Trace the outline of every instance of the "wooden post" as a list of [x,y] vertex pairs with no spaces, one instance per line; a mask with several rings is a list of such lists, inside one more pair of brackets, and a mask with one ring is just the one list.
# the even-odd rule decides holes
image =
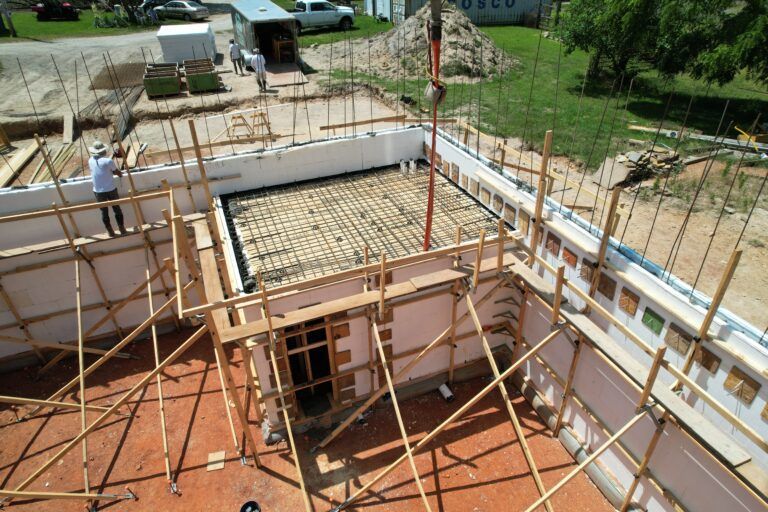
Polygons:
[[[539,235],[539,228],[543,227],[542,216],[546,193],[546,173],[548,166],[551,150],[553,134],[552,130],[548,130],[545,135],[545,139],[540,168],[534,216],[531,220],[533,225],[534,230],[531,236],[531,250],[536,254],[540,242]],[[532,267],[536,258],[529,259],[529,267]]]
[[551,321],[552,325],[555,325],[559,322],[560,308],[562,300],[562,296],[564,281],[564,276],[565,268],[562,264],[558,269],[556,277],[555,294],[553,302]]
[[[455,364],[456,332],[457,320],[458,295],[460,284],[460,280],[455,280],[451,289],[451,328],[449,344],[449,358],[448,381],[449,386],[453,384]],[[462,228],[460,224],[456,228],[455,244],[457,248],[454,256],[453,267],[458,268],[460,264],[461,254],[459,247],[461,243],[462,233]]]
[[[84,340],[83,336],[82,317],[81,283],[80,268],[80,259],[75,259],[75,275],[77,322],[78,344],[78,359],[79,381],[80,405],[81,427],[81,432],[86,430],[87,426],[85,387],[85,379],[83,374],[84,368],[84,357],[83,348]],[[82,463],[84,482],[84,490],[86,494],[90,494],[90,487],[88,469],[87,439],[83,439],[82,446]]]
[[385,313],[385,304],[386,262],[386,253],[382,250],[380,257],[379,287],[380,292],[379,297],[379,308],[378,312],[379,316],[379,320],[383,318]]
[[[223,299],[223,295],[215,257],[210,239],[210,232],[207,221],[199,221],[195,226],[195,233],[201,269],[197,269],[195,261],[191,251],[191,245],[188,239],[180,217],[175,217],[175,222],[181,225],[181,239],[179,245],[183,255],[185,264],[191,273],[196,292],[201,303],[216,302]],[[245,409],[239,397],[227,355],[224,349],[219,332],[219,327],[225,324],[229,326],[229,319],[226,310],[219,308],[206,312],[205,318],[213,341],[214,348],[218,353],[222,374],[239,419],[247,442],[251,448],[256,466],[261,467],[258,449],[245,413]],[[208,239],[207,244],[203,242],[204,237]]]
[[[334,439],[364,411],[377,400],[386,393],[387,388],[381,387],[369,396],[369,398],[352,413],[324,439],[318,444],[316,448],[322,448],[326,446]],[[416,365],[420,361],[435,348],[441,346],[446,339],[450,336],[451,328],[450,326],[441,333],[441,334],[428,344],[394,376],[394,383],[405,377]],[[484,295],[477,303],[477,308],[491,298],[500,287],[500,283]],[[456,322],[456,326],[460,325],[469,317],[469,313],[465,312]]]
[[553,432],[552,437],[557,438],[562,427],[565,409],[566,409],[570,397],[573,393],[573,388],[577,366],[579,361],[581,348],[584,342],[583,338],[580,335],[577,340],[568,374],[561,398],[561,403],[558,412],[555,425]]
[[[700,327],[696,338],[689,348],[684,364],[682,368],[682,372],[687,375],[691,370],[699,344],[703,341],[709,339],[709,329],[723,299],[740,260],[742,254],[742,250],[738,249],[733,251],[730,257],[711,302],[704,319]],[[679,380],[671,387],[676,390],[682,387]]]
[[169,116],[168,121],[170,125],[176,148],[182,172],[188,193],[193,212],[197,210],[196,205],[192,194],[190,181],[188,175],[185,163],[185,159],[182,151],[172,119]]
[[596,450],[565,477],[553,487],[543,496],[527,509],[525,512],[532,512],[547,499],[548,499],[563,487],[587,466],[590,464],[609,448],[634,425],[648,413],[644,410],[635,416]]
[[193,119],[189,119],[188,123],[194,147],[197,163],[201,178],[201,180],[205,193],[209,211],[214,211],[214,205],[213,198],[210,191],[206,170],[203,162],[203,158],[200,149]]
[[475,294],[479,283],[479,277],[482,258],[484,248],[485,234],[485,230],[481,229],[480,231],[478,244],[477,249],[477,254],[475,259],[473,276],[472,283],[472,290]]
[[[498,387],[505,405],[528,466],[538,491],[540,495],[544,495],[546,491],[540,476],[517,415],[512,405],[504,381],[499,381]],[[475,328],[480,339],[494,377],[498,378],[500,373],[487,339],[483,331],[483,328],[469,294],[465,288],[465,296],[466,304],[472,318]],[[553,508],[548,500],[544,502],[547,512],[553,512]]]
[[[369,389],[372,394],[374,391],[375,380],[374,375],[376,373],[375,366],[373,363],[374,353],[373,342],[373,336],[370,322],[366,322],[367,330],[368,350]],[[369,285],[370,277],[368,271],[366,270],[363,276],[363,291],[366,292],[371,290]],[[369,249],[367,245],[363,247],[363,258],[364,266],[367,268],[370,262]],[[370,307],[367,307],[369,317],[372,313],[372,312]]]
[[[130,187],[129,196],[131,203],[138,225],[139,230],[143,238],[145,246],[152,254],[156,269],[163,268],[157,253],[154,242],[150,234],[144,229],[145,219],[140,202],[136,200],[134,193],[136,189],[131,172],[128,169],[126,172],[130,182]],[[160,279],[164,294],[167,298],[170,294],[170,292],[164,276],[161,272]],[[177,330],[180,330],[181,327],[178,316],[172,315],[173,320]]]
[[[312,512],[311,500],[307,492],[301,469],[300,462],[298,455],[298,450],[294,440],[291,423],[287,409],[275,352],[275,333],[273,329],[268,298],[261,274],[259,273],[258,278],[260,291],[262,299],[262,307],[264,318],[267,320],[270,360],[278,391],[279,398],[287,433],[294,455],[294,461],[297,472],[299,483],[306,512]],[[381,284],[383,285],[383,275]],[[285,364],[288,365],[287,359]]]
[[652,436],[647,447],[642,460],[638,466],[629,487],[626,492],[620,511],[625,512],[627,511],[639,483],[646,470],[655,449],[667,423],[668,414],[666,411],[662,418]]
[[418,471],[416,466],[406,430],[402,419],[391,375],[387,366],[387,361],[376,323],[372,321],[372,328],[383,372],[385,376],[391,399],[407,456],[412,470],[415,482],[420,494],[426,510],[431,512],[431,508],[424,491]]
[[620,198],[621,188],[616,186],[612,192],[611,198],[608,211],[603,228],[596,264],[590,285],[589,296],[593,298],[599,285],[601,273],[603,268],[610,238],[616,210]]
[[504,256],[505,236],[506,238],[505,229],[505,222],[503,218],[499,218],[497,230],[498,234],[497,240],[498,244],[497,251],[497,273],[501,273],[503,270],[503,260]]
[[512,360],[515,360],[524,340],[523,333],[523,328],[527,309],[528,295],[528,287],[525,285],[521,295],[521,303],[519,309],[518,323]]
[[667,348],[665,345],[661,345],[656,351],[648,376],[642,391],[641,396],[636,405],[638,411],[644,407],[650,395],[657,376]]
[[[503,372],[476,395],[452,414],[437,427],[421,439],[413,448],[413,454],[426,445],[447,427],[457,419],[462,416],[478,402],[497,387],[498,383],[508,378],[520,367],[560,335],[561,329],[557,329],[546,337],[538,344]],[[375,477],[337,507],[337,511],[344,509],[357,500],[379,481],[386,476],[403,462],[408,455],[404,454],[382,471]]]
[[[163,391],[162,382],[162,376],[159,372],[156,377],[158,400],[159,415],[165,467],[167,481],[172,491],[175,489],[175,483],[171,472],[168,443],[166,426]],[[146,267],[145,271],[149,313],[151,317],[154,313],[153,297],[150,270],[149,251],[145,246],[145,261]],[[153,349],[155,368],[159,367],[160,361],[156,325],[154,321],[150,326]],[[158,266],[158,270],[163,267]]]
[[207,327],[203,326],[179,346],[158,366],[144,377],[77,436],[66,444],[62,449],[43,463],[34,473],[17,486],[14,492],[21,492],[38,478],[102,424],[123,405],[142,389],[154,378],[189,348],[207,332]]

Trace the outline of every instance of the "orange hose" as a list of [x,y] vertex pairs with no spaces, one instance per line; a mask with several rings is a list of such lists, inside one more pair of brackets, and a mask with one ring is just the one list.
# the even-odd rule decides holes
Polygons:
[[[436,100],[433,107],[430,161],[430,169],[428,193],[428,199],[425,229],[425,234],[423,246],[423,251],[428,251],[430,247],[430,243],[434,202],[435,166],[436,139],[437,133],[436,129],[438,112],[438,103]],[[434,76],[433,86],[438,88],[439,84],[435,81],[439,78],[440,46],[441,41],[438,39],[431,41],[433,56],[433,78]]]

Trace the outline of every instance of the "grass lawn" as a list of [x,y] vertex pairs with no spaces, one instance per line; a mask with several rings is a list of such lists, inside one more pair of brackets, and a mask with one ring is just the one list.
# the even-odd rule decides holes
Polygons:
[[348,38],[353,39],[365,37],[390,30],[394,25],[389,22],[384,23],[378,22],[371,16],[357,15],[355,18],[354,24],[350,30],[346,32],[337,28],[307,29],[303,30],[300,36],[300,44],[303,48],[313,44],[324,44],[333,43],[344,40]]
[[[619,79],[611,93],[612,80],[602,80],[597,83],[587,83],[579,113],[579,102],[588,55],[581,51],[559,55],[559,42],[542,37],[537,66],[536,57],[540,39],[538,30],[521,27],[482,27],[498,46],[520,61],[519,65],[479,84],[449,84],[449,94],[440,115],[462,118],[489,134],[497,133],[502,137],[522,137],[539,150],[543,144],[544,132],[554,126],[554,153],[574,156],[595,170],[605,157],[612,125],[614,125],[608,154],[615,154],[617,141],[619,151],[627,150],[626,138],[651,140],[655,134],[628,130],[627,123],[656,127],[662,118],[670,92],[674,91],[664,128],[679,129],[684,120],[689,101],[694,98],[687,124],[692,128],[714,135],[726,101],[731,100],[724,126],[731,122],[747,131],[757,113],[768,109],[768,90],[741,77],[723,87],[713,85],[707,93],[707,84],[684,76],[667,82],[652,72],[641,73],[634,81],[625,120],[624,107],[630,80],[625,81],[619,94]],[[373,82],[399,95],[406,94],[418,102],[424,87],[424,80],[416,81],[412,71],[407,78],[399,81],[373,78]],[[686,141],[680,151],[700,147],[704,144]],[[661,136],[658,141],[673,147],[675,140]],[[342,71],[334,74],[337,80],[345,79]],[[356,80],[368,80],[368,76],[356,76]],[[444,56],[455,50],[443,48]],[[728,135],[736,138],[737,132],[732,129]],[[558,58],[561,62],[558,82]],[[532,85],[533,93],[528,108]]]
[[[72,37],[91,37],[113,35],[121,35],[149,30],[157,30],[157,26],[135,26],[112,28],[96,28],[93,21],[94,16],[91,10],[82,10],[79,21],[37,21],[35,12],[21,12],[15,11],[12,16],[13,23],[18,35],[18,38],[0,37],[0,42],[10,42],[30,40],[48,40]],[[185,23],[180,20],[163,20],[163,24]]]
[[[559,86],[557,69],[558,65],[559,42],[542,38],[525,138],[540,148],[545,130],[555,125],[554,149],[556,153],[568,153],[575,128],[576,132],[573,154],[583,161],[589,159],[591,168],[596,168],[605,156],[609,133],[616,112],[610,154],[614,153],[616,140],[653,138],[653,134],[629,130],[626,124],[637,124],[656,127],[662,119],[669,95],[673,93],[664,127],[669,129],[680,128],[685,119],[689,103],[693,99],[687,126],[714,135],[727,99],[730,103],[725,123],[732,122],[746,131],[758,113],[768,107],[768,90],[741,77],[722,87],[712,85],[709,89],[706,83],[684,76],[665,81],[652,71],[642,73],[634,80],[625,118],[624,110],[629,84],[626,79],[619,93],[620,81],[605,80],[599,83],[587,83],[579,116],[579,99],[588,57],[586,53],[577,51],[569,55],[560,55]],[[539,31],[521,27],[486,27],[482,30],[491,37],[497,45],[520,59],[521,65],[500,80],[484,85],[481,113],[482,126],[493,133],[496,126],[494,112],[501,86],[502,106],[508,98],[512,106],[498,123],[500,134],[521,136],[525,128],[525,118],[539,39]],[[605,117],[595,145],[595,139],[604,109]],[[675,140],[661,137],[659,141],[672,146]],[[728,136],[736,137],[737,133],[733,128]],[[623,150],[628,147],[619,141],[619,148]]]

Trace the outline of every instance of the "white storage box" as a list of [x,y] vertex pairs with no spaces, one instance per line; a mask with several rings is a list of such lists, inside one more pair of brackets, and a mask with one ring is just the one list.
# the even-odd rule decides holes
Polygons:
[[175,62],[180,63],[185,60],[210,58],[215,61],[216,55],[216,46],[214,33],[209,23],[194,23],[196,24],[172,25],[162,25],[157,33],[157,38],[161,46],[164,62],[169,63]]

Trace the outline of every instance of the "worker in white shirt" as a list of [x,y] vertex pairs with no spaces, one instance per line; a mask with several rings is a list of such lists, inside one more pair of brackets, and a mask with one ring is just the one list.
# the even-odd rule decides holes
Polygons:
[[[230,57],[233,63],[235,74],[244,74],[243,67],[243,58],[241,50],[239,45],[233,40],[235,39],[230,39],[229,50]],[[240,73],[238,73],[238,65],[240,70]]]
[[259,48],[253,48],[253,55],[251,61],[251,68],[255,71],[258,84],[261,92],[266,92],[267,90],[266,76],[265,65],[265,60],[264,56],[260,54]]
[[[119,195],[114,180],[115,176],[119,177],[121,174],[113,160],[106,156],[108,148],[100,141],[96,140],[91,147],[87,148],[92,157],[88,160],[92,181],[94,194],[98,202],[110,201],[119,199]],[[114,204],[112,207],[119,231],[123,235],[127,234],[122,211],[120,205]],[[115,233],[110,222],[108,207],[100,208],[103,222],[109,235],[114,237]]]

